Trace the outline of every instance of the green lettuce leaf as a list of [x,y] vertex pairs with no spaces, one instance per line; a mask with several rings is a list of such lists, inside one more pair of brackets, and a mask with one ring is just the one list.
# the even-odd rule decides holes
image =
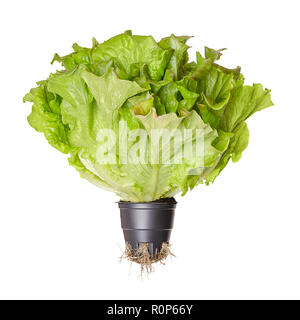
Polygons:
[[28,117],[28,121],[31,126],[38,132],[42,132],[49,143],[51,145],[55,148],[64,153],[68,153],[71,149],[68,139],[68,128],[63,125],[62,120],[60,106],[60,102],[61,98],[48,92],[45,82],[40,82],[39,87],[31,89],[29,93],[25,95],[23,100],[24,102],[28,101],[33,103],[32,110],[31,114]]
[[249,131],[247,126],[245,122],[241,122],[234,130],[227,149],[226,149],[217,165],[209,174],[206,178],[206,183],[214,182],[216,178],[226,166],[231,158],[235,163],[241,158],[243,152],[248,145],[249,139]]
[[189,47],[186,43],[186,41],[191,37],[183,36],[177,37],[173,34],[169,37],[163,38],[159,43],[160,47],[164,49],[170,49],[173,51],[169,62],[167,67],[174,75],[174,79],[176,80],[181,78],[181,77],[184,73],[184,66],[188,61],[188,55],[187,51]]
[[154,200],[166,197],[171,197],[178,193],[184,194],[199,184],[213,182],[230,161],[236,162],[240,159],[249,142],[249,131],[245,121],[255,113],[272,105],[270,90],[266,89],[260,84],[244,85],[244,78],[240,71],[240,67],[229,69],[217,64],[221,57],[224,49],[216,50],[206,47],[203,55],[196,51],[196,61],[189,61],[187,41],[189,37],[172,35],[156,42],[152,36],[133,35],[129,30],[102,43],[94,39],[91,48],[82,47],[75,43],[70,54],[63,56],[55,54],[52,62],[60,62],[63,69],[52,74],[45,80],[40,82],[26,94],[23,100],[32,103],[32,111],[28,117],[29,124],[37,131],[43,133],[48,143],[61,152],[69,155],[69,164],[75,168],[83,178],[103,189],[114,192],[124,200],[137,202]]
[[127,73],[134,77],[139,73],[139,68],[145,64],[147,65],[150,78],[156,81],[160,80],[163,76],[167,64],[170,56],[170,52],[161,48],[155,41],[152,36],[136,36],[129,33],[125,33],[116,36],[97,46],[95,50],[92,53],[92,58],[95,63],[112,59],[113,58],[120,63]]
[[226,107],[223,114],[221,119],[220,126],[223,130],[228,131],[232,130],[243,121],[250,117],[254,113],[268,107],[273,105],[270,95],[270,90],[264,89],[261,84],[255,84],[252,86],[239,86],[234,89],[231,94],[231,98]]

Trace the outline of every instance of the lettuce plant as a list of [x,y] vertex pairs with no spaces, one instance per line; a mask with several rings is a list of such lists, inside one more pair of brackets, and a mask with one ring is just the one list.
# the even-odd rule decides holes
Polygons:
[[[245,121],[255,112],[271,106],[270,90],[266,89],[260,84],[244,85],[244,79],[239,67],[232,69],[224,68],[217,63],[221,56],[223,50],[214,50],[206,47],[203,55],[197,52],[195,61],[189,61],[187,41],[189,37],[172,35],[156,42],[152,36],[137,36],[128,31],[99,44],[94,38],[92,48],[82,47],[75,43],[71,54],[61,57],[56,53],[52,62],[57,61],[61,64],[63,69],[52,74],[45,80],[40,82],[25,95],[24,101],[33,102],[32,111],[28,118],[28,122],[36,131],[44,133],[48,143],[61,152],[69,155],[69,164],[78,170],[80,175],[97,186],[116,193],[123,200],[134,202],[147,202],[163,198],[169,198],[178,193],[184,194],[190,189],[201,183],[211,184],[230,161],[237,162],[248,144],[249,132]],[[164,163],[159,160],[166,149],[164,142],[159,142],[154,152],[152,129],[160,131],[175,130],[181,134],[181,139],[172,139],[169,150],[170,161]],[[144,129],[145,135],[136,139],[130,132]],[[114,138],[107,143],[108,136],[103,135],[106,129],[113,133]],[[109,161],[103,161],[103,157],[110,153],[113,148],[114,152]],[[201,144],[197,145],[197,135],[201,135]],[[202,148],[198,155],[194,151],[197,146]]]

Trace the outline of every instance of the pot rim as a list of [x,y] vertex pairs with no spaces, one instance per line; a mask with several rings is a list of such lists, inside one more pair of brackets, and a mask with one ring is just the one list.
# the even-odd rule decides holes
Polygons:
[[119,208],[125,209],[128,208],[128,209],[133,208],[141,209],[160,208],[175,208],[177,203],[177,202],[174,197],[170,197],[172,198],[162,198],[154,201],[144,202],[137,202],[123,201],[121,200],[117,202],[119,206]]

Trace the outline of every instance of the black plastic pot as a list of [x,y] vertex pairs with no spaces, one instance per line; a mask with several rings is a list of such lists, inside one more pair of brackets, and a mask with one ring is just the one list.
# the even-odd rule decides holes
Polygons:
[[150,256],[155,256],[161,249],[163,242],[169,243],[170,237],[173,226],[175,210],[177,201],[173,198],[165,198],[157,201],[149,202],[128,202],[122,201],[118,202],[120,210],[121,224],[123,230],[125,241],[129,243],[134,251],[136,251],[140,243],[148,243]]

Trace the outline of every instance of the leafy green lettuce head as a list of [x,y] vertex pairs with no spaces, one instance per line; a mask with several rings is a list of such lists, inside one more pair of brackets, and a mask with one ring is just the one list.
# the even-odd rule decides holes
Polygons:
[[[239,67],[235,69],[226,69],[215,62],[222,56],[222,50],[214,50],[206,47],[204,56],[197,52],[195,61],[189,62],[187,41],[189,37],[172,35],[157,42],[150,36],[137,36],[126,32],[99,44],[94,38],[92,48],[84,48],[74,43],[72,53],[63,57],[55,54],[53,61],[59,61],[65,69],[50,75],[47,80],[38,82],[38,86],[25,95],[24,100],[33,103],[32,111],[28,118],[29,124],[36,130],[43,133],[50,144],[60,151],[69,155],[69,163],[79,171],[82,177],[102,188],[115,192],[124,200],[138,202],[155,200],[180,193],[184,194],[198,184],[204,182],[208,184],[214,181],[230,160],[238,161],[248,144],[249,133],[245,120],[254,113],[272,105],[270,90],[264,89],[261,84],[245,85]],[[169,132],[169,139],[163,140],[164,134]],[[168,161],[162,161],[167,150]],[[158,138],[152,132],[158,133]]]

